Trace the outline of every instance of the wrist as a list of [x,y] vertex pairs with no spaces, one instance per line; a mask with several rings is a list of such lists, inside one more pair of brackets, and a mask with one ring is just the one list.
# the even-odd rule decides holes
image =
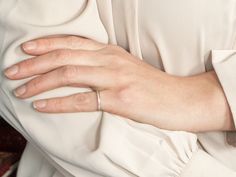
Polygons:
[[191,116],[193,124],[194,123],[193,127],[193,131],[199,132],[206,131],[219,131],[230,130],[234,129],[232,117],[230,109],[222,88],[216,76],[215,72],[211,71],[212,72],[205,73],[187,78],[186,80],[188,89],[190,91],[186,91],[187,94],[191,95],[187,101],[187,104],[192,113]]

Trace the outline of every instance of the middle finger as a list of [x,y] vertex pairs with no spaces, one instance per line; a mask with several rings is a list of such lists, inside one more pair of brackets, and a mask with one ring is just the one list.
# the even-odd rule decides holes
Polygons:
[[82,86],[86,85],[88,87],[93,87],[99,89],[106,89],[104,88],[115,86],[114,76],[114,72],[111,70],[103,67],[83,66],[64,66],[52,71],[37,77],[36,77],[23,85],[14,90],[15,97],[16,96],[20,98],[27,98],[43,92],[64,86],[68,86],[72,84],[77,84],[77,86],[81,85]]

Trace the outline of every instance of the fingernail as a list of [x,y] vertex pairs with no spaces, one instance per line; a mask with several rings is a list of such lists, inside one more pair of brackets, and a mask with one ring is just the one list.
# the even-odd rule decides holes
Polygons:
[[38,108],[42,108],[46,107],[47,102],[44,100],[41,100],[33,102],[33,106],[36,110]]
[[26,50],[33,50],[37,48],[37,43],[32,41],[28,42],[27,42],[23,44],[23,49]]
[[24,85],[14,90],[14,95],[17,97],[23,95],[26,91],[26,86]]
[[12,76],[18,73],[19,70],[19,66],[15,65],[13,65],[13,66],[7,69],[6,70],[4,73],[6,76]]

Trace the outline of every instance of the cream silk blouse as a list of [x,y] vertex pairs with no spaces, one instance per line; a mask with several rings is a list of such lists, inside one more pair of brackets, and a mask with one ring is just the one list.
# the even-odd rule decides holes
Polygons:
[[[0,70],[3,71],[7,67],[28,57],[19,49],[22,42],[49,35],[78,35],[102,42],[118,44],[136,56],[161,70],[174,75],[188,76],[205,72],[214,69],[224,90],[234,118],[236,122],[236,52],[235,48],[236,30],[236,0],[96,0],[0,0]],[[10,81],[0,74],[0,114],[29,141],[19,165],[18,177],[99,177],[103,176],[114,177],[209,177],[236,176],[236,149],[233,145],[236,139],[236,133],[215,132],[196,134],[180,131],[168,131],[148,125],[142,124],[105,112],[54,114],[39,113],[33,110],[31,104],[36,99],[67,95],[80,92],[89,91],[89,89],[64,87],[49,91],[25,100],[19,100],[12,95],[12,90],[28,80]]]

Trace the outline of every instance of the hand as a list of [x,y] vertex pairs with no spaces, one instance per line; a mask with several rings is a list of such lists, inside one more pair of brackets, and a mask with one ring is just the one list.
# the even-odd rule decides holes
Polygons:
[[[100,90],[102,110],[108,112],[132,119],[136,121],[153,125],[162,128],[174,130],[182,130],[197,131],[208,128],[205,124],[207,120],[200,122],[195,116],[201,116],[195,107],[201,106],[200,113],[203,108],[202,101],[194,102],[199,99],[199,87],[195,87],[189,78],[182,78],[169,75],[151,66],[117,46],[113,45],[108,45],[79,37],[70,36],[68,37],[57,37],[40,39],[23,44],[23,50],[30,55],[35,55],[35,57],[22,61],[7,69],[5,73],[9,79],[21,79],[39,75],[15,90],[15,95],[20,99],[31,97],[42,92],[65,86],[89,87],[95,90]],[[95,92],[88,92],[86,93],[80,93],[58,98],[51,98],[44,100],[38,100],[34,102],[34,107],[41,112],[51,113],[74,112],[88,112],[97,110],[97,101]]]

